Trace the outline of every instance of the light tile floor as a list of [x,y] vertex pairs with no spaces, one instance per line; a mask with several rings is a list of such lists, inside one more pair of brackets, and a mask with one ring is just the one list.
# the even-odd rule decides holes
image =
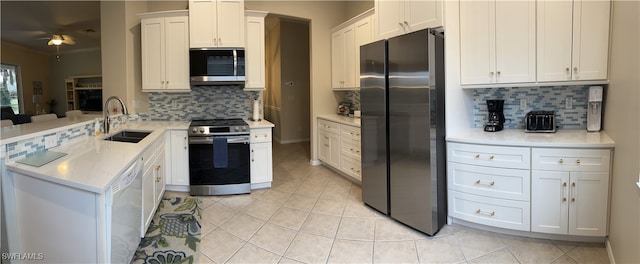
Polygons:
[[220,196],[202,196],[203,204],[202,238],[199,262],[204,263],[609,263],[604,245],[599,243],[579,243],[517,237],[482,231],[454,224],[445,227],[432,238],[396,222],[364,205],[361,200],[361,188],[323,166],[310,166],[308,143],[280,145],[274,143],[274,180],[271,189],[256,190],[246,195]]

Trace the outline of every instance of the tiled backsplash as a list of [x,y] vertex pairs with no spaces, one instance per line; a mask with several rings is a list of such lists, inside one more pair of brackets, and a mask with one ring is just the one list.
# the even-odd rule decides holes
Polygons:
[[[493,99],[501,99],[505,100],[504,111],[506,121],[505,128],[524,128],[524,117],[527,112],[535,110],[552,110],[556,112],[557,119],[557,123],[560,128],[573,128],[575,129],[586,128],[587,100],[588,86],[555,86],[553,87],[528,87],[506,88],[485,88],[472,90],[472,94],[474,103],[473,108],[474,114],[472,127],[483,127],[487,119],[488,115],[486,100]],[[355,109],[360,109],[360,91],[346,91],[346,97],[347,101],[351,101],[354,105]],[[520,109],[520,99],[526,99],[527,106],[526,109]],[[571,109],[566,109],[566,100],[569,96],[572,100]]]
[[[552,110],[556,112],[556,122],[559,128],[586,128],[587,100],[588,86],[557,86],[553,87],[529,87],[507,88],[493,88],[477,89],[473,90],[474,110],[473,127],[483,127],[487,120],[488,114],[486,100],[495,99],[501,99],[505,100],[504,111],[506,128],[524,128],[524,117],[527,112],[535,110]],[[520,99],[527,99],[527,108],[523,110],[520,107]],[[569,97],[572,99],[572,105],[570,109],[565,109],[566,103],[565,99]]]
[[[150,112],[148,118],[152,120],[182,120],[228,118],[248,118],[252,116],[252,103],[255,98],[259,98],[262,105],[262,93],[258,92],[244,91],[241,87],[233,86],[193,86],[190,93],[149,93],[149,104]],[[142,113],[141,118],[146,119]]]
[[360,91],[347,91],[346,94],[346,100],[352,102],[354,110],[360,110]]
[[0,158],[3,158],[10,162],[26,157],[29,154],[45,150],[44,136],[57,135],[57,146],[64,145],[81,137],[89,135],[93,135],[94,129],[94,123],[88,123],[88,124],[76,126],[68,129],[45,135],[30,138],[6,144],[6,150],[4,147],[0,153]]

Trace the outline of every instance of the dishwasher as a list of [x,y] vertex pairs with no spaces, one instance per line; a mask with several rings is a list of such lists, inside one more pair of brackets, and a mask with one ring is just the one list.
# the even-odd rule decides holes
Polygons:
[[106,229],[109,239],[107,245],[107,263],[130,263],[137,248],[141,240],[142,202],[142,160],[138,159],[123,173],[119,176],[113,185],[107,190],[106,201],[106,221],[107,225]]

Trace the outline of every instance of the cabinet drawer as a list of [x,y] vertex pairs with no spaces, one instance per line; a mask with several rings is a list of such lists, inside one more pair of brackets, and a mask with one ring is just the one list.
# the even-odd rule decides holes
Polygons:
[[502,228],[526,231],[530,231],[530,202],[508,200],[504,199],[498,199],[463,193],[455,191],[448,191],[448,201],[449,215],[452,217],[481,224]]
[[341,162],[341,170],[351,176],[359,180],[361,180],[361,165],[360,160],[358,160],[348,157],[344,157],[343,155]]
[[608,172],[610,167],[611,149],[564,149],[542,148],[532,148],[532,168],[539,170],[550,170],[573,171],[593,171]]
[[356,160],[360,161],[361,157],[361,146],[359,141],[356,141],[352,139],[342,137],[341,146],[341,150],[343,155],[351,157]]
[[359,142],[361,137],[360,134],[361,134],[360,129],[359,127],[355,127],[346,125],[341,125],[341,136],[344,138],[349,138]]
[[482,145],[452,143],[448,143],[447,152],[447,159],[450,161],[473,165],[520,169],[530,169],[530,149],[525,147],[505,147]]
[[496,198],[501,198],[524,201],[530,201],[530,170],[513,169],[489,168],[450,162],[447,170],[448,188],[467,193]]
[[269,129],[252,129],[250,132],[250,143],[272,142],[272,133],[271,128],[267,128]]
[[318,128],[321,130],[323,130],[331,133],[340,134],[340,125],[337,123],[321,119],[318,119]]

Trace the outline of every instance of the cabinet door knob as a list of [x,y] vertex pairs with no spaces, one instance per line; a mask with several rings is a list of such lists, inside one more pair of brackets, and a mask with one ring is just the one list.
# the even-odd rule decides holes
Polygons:
[[478,154],[476,154],[474,158],[477,159],[479,159],[480,155]]
[[576,66],[575,68],[574,66],[573,71],[577,73],[578,72],[578,68]]
[[489,74],[492,78],[494,74],[494,72],[491,72]]
[[493,160],[494,159],[494,155],[491,155],[489,158],[489,160]]
[[570,69],[568,66],[566,69],[567,74],[568,73],[570,73]]
[[403,23],[401,22],[399,22],[399,26],[404,27]]
[[563,159],[559,159],[561,160],[557,161],[561,164],[563,164],[564,160],[563,162]]
[[579,159],[577,160],[576,161],[577,164],[581,164],[581,160]]

